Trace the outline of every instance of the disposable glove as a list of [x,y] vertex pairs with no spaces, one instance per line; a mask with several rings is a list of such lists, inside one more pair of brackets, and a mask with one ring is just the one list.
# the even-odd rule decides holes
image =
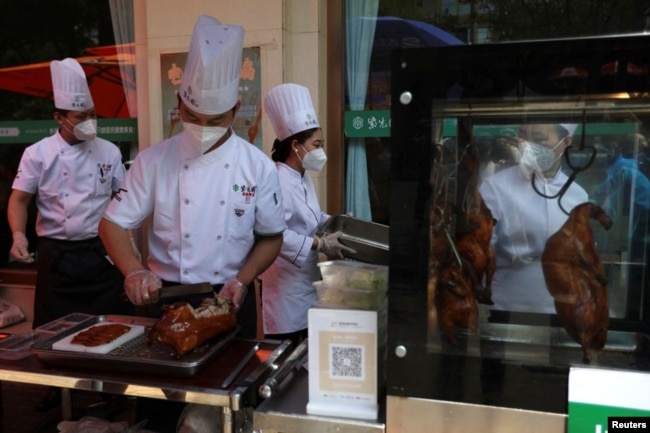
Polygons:
[[130,237],[130,240],[133,251],[136,256],[138,260],[138,261],[142,263],[142,256],[137,246],[133,237]]
[[135,271],[126,276],[124,283],[124,289],[130,301],[135,305],[144,305],[158,302],[159,298],[159,290],[162,286],[162,282],[160,278],[152,272],[148,270],[143,269],[141,270]]
[[357,252],[353,249],[348,247],[340,243],[338,240],[342,233],[339,231],[334,233],[326,235],[320,238],[318,243],[317,252],[321,252],[330,258],[335,257],[340,259],[344,258],[342,251],[345,251],[353,254]]
[[247,287],[241,282],[236,278],[232,278],[226,282],[218,294],[218,296],[227,299],[231,301],[236,311],[240,308],[244,300],[247,293]]
[[32,263],[35,261],[34,257],[34,253],[29,253],[28,249],[29,243],[24,233],[20,231],[13,232],[13,243],[10,252],[10,256],[12,260],[19,261],[25,263]]

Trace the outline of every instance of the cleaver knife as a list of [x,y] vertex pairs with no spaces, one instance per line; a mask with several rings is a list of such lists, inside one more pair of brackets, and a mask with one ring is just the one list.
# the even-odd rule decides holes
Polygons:
[[182,285],[178,285],[163,287],[159,289],[159,295],[160,299],[174,297],[205,293],[210,293],[214,290],[211,284],[207,282],[203,282],[201,283],[188,284]]

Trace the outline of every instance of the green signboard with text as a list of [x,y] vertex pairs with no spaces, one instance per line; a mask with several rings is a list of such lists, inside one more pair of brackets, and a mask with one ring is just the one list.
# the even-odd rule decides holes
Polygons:
[[[345,135],[349,138],[384,137],[391,137],[391,114],[390,110],[373,110],[371,111],[349,111],[344,113],[344,127]],[[456,119],[451,118],[443,120],[443,136],[447,137],[456,135],[456,127],[457,123]]]
[[[4,121],[0,122],[0,144],[9,144],[34,143],[45,137],[52,135],[56,131],[58,124],[53,120],[39,120],[37,121]],[[123,119],[98,119],[98,136],[112,142],[137,141],[137,118],[127,118]]]

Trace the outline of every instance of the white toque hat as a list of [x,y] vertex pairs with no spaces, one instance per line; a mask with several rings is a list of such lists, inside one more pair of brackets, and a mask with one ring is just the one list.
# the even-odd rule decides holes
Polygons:
[[54,60],[50,63],[50,67],[54,98],[55,107],[63,110],[80,111],[85,111],[95,107],[89,89],[86,76],[84,71],[80,64],[74,59],[68,58],[61,61]]
[[560,124],[560,126],[561,126],[568,131],[569,135],[573,135],[575,132],[578,126],[578,124]]
[[242,26],[221,24],[218,20],[210,16],[202,15],[197,19],[194,28],[179,94],[182,100],[190,109],[203,114],[221,114],[231,109],[236,105],[239,95],[239,81],[241,69],[244,32]]
[[264,108],[270,120],[278,140],[282,141],[295,134],[310,129],[320,127],[312,102],[309,90],[303,86],[291,83],[286,83],[277,86],[270,90],[264,100]]

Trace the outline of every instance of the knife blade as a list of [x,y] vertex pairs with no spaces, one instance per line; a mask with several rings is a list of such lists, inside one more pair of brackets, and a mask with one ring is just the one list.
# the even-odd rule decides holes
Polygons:
[[185,296],[194,294],[209,293],[213,291],[213,288],[211,284],[207,282],[198,283],[190,284],[169,286],[160,288],[159,295],[160,299],[180,296]]

